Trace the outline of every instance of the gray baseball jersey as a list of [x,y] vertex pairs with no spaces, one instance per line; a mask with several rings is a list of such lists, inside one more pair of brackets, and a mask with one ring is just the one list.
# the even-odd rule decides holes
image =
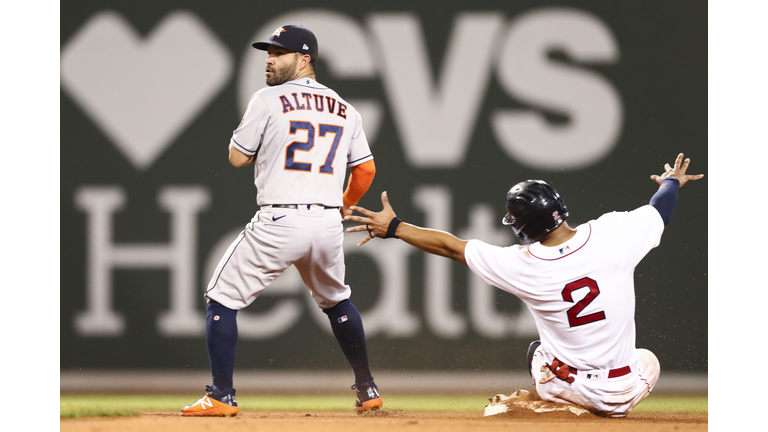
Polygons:
[[353,167],[373,158],[363,129],[360,113],[334,91],[310,78],[300,78],[277,86],[263,88],[252,96],[240,126],[234,131],[231,142],[238,150],[247,155],[258,154],[255,170],[255,182],[258,192],[257,201],[259,205],[285,204],[323,204],[327,206],[341,206],[346,167]]
[[260,209],[222,257],[209,283],[205,296],[238,311],[253,302],[263,290],[289,266],[295,266],[319,307],[328,308],[350,297],[351,289],[345,283],[345,268],[341,212],[346,168],[359,165],[373,158],[357,111],[334,91],[310,78],[301,78],[276,86],[263,88],[252,96],[240,125],[234,132],[230,143],[245,155],[256,155],[255,181]]

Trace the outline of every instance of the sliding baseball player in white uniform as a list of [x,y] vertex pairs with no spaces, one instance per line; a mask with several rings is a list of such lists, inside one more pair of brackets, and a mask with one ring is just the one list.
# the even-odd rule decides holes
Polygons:
[[427,252],[451,258],[466,265],[485,282],[515,295],[524,301],[534,317],[541,340],[531,344],[528,359],[538,394],[544,401],[576,404],[604,417],[624,417],[651,392],[660,374],[659,362],[651,351],[635,348],[635,296],[633,278],[634,268],[648,252],[659,244],[662,233],[676,206],[678,191],[688,180],[700,179],[703,175],[685,175],[690,161],[679,154],[673,169],[668,163],[662,176],[651,176],[660,186],[648,204],[629,212],[612,212],[572,229],[565,221],[570,214],[556,190],[541,180],[527,180],[516,185],[507,192],[507,212],[502,223],[510,226],[524,244],[505,247],[494,246],[478,240],[461,241],[449,233],[409,225],[397,218],[384,192],[382,196],[383,211],[376,213],[354,206],[364,217],[352,216],[347,219],[365,224],[347,231],[369,231],[361,245],[375,237],[396,237]]
[[[328,315],[334,334],[356,377],[352,388],[357,391],[356,411],[380,409],[383,403],[370,371],[364,331],[360,315],[349,299],[351,290],[345,283],[342,216],[352,213],[348,206],[355,205],[367,190],[375,174],[375,167],[359,113],[333,90],[315,81],[315,64],[318,54],[317,40],[311,31],[299,25],[286,25],[277,29],[268,41],[253,43],[254,47],[268,52],[266,63],[266,87],[253,95],[239,127],[234,132],[229,144],[229,160],[236,167],[254,165],[259,210],[223,256],[210,281],[205,296],[208,300],[207,344],[213,379],[203,398],[181,410],[184,416],[235,416],[238,412],[233,385],[234,356],[237,339],[236,313],[252,303],[291,264],[296,267],[318,306]],[[344,184],[347,167],[352,171],[345,191]]]

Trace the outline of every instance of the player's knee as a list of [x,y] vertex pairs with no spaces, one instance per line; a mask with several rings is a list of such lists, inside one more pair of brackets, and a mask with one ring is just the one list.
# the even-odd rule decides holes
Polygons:
[[637,349],[638,365],[640,372],[644,379],[648,381],[651,390],[655,386],[660,374],[660,364],[658,358],[649,350],[640,348],[642,349]]
[[327,315],[332,314],[339,310],[346,309],[351,306],[353,307],[350,300],[346,299],[339,302],[334,305],[329,307],[321,308],[322,311]]
[[652,367],[656,369],[660,369],[660,364],[658,359],[653,352],[649,350],[640,348],[641,349],[637,349],[638,361],[647,366]]
[[217,322],[221,317],[232,317],[234,318],[237,314],[237,310],[231,309],[219,303],[214,300],[209,300],[206,306],[208,313],[209,320],[212,316]]

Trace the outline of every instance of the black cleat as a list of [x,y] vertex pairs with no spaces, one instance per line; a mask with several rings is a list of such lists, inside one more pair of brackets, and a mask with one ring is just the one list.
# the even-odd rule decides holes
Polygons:
[[383,406],[383,402],[381,398],[376,384],[372,381],[359,384],[353,384],[351,388],[356,391],[357,395],[355,403],[355,408],[358,412],[374,410],[379,410]]

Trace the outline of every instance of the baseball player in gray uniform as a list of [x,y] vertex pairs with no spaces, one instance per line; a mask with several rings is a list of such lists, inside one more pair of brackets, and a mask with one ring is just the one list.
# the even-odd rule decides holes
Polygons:
[[[235,347],[237,340],[237,311],[251,304],[259,294],[290,266],[295,265],[317,304],[328,316],[334,334],[353,370],[357,397],[354,408],[359,411],[379,409],[383,404],[370,370],[364,331],[360,315],[349,299],[351,291],[345,280],[342,218],[352,213],[351,207],[365,194],[375,176],[375,165],[362,125],[360,114],[334,91],[315,80],[315,63],[318,57],[318,44],[314,33],[300,25],[283,25],[268,40],[254,43],[253,48],[266,51],[266,87],[252,95],[240,125],[234,132],[229,144],[229,160],[234,167],[254,165],[257,202],[260,208],[222,257],[207,287],[207,319],[206,336],[213,381],[200,400],[182,409],[183,416],[234,416],[238,414],[233,378]],[[351,173],[345,190],[344,184],[347,167]]]
[[424,251],[459,261],[485,282],[517,296],[527,305],[535,320],[540,338],[529,346],[528,362],[539,396],[547,402],[571,403],[607,417],[624,417],[651,392],[660,374],[659,362],[651,351],[635,348],[635,298],[633,276],[635,267],[650,250],[659,244],[661,236],[675,209],[679,189],[688,181],[700,179],[703,175],[686,175],[690,160],[679,154],[673,167],[666,163],[664,174],[651,176],[660,186],[648,204],[629,212],[612,212],[574,228],[567,225],[568,210],[557,192],[548,184],[539,180],[527,180],[516,185],[507,192],[507,213],[501,222],[510,226],[524,244],[499,247],[476,240],[461,240],[448,233],[410,225],[397,218],[384,192],[382,196],[383,211],[375,213],[360,207],[351,208],[365,216],[351,216],[346,219],[366,224],[347,231],[369,231],[360,246],[375,237],[396,237]]

